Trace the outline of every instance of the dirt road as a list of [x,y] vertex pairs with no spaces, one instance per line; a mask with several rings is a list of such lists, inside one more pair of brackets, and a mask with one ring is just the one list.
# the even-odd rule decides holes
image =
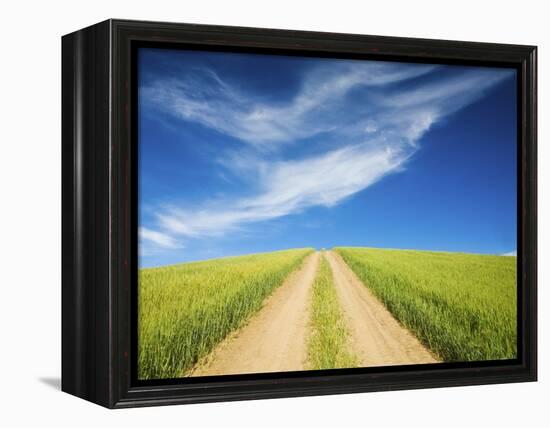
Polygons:
[[318,267],[320,257],[326,257],[334,275],[334,283],[350,336],[350,349],[358,358],[360,367],[432,363],[439,362],[412,334],[398,322],[384,306],[358,278],[337,253],[327,250],[321,254],[317,251],[306,258],[301,268],[291,274],[285,281],[265,302],[262,308],[245,326],[222,341],[207,358],[203,359],[188,375],[193,376],[271,372],[304,370],[307,365],[307,341],[310,333],[309,328],[311,289]]
[[315,252],[306,258],[301,268],[291,274],[279,288],[267,299],[262,308],[245,326],[221,342],[209,357],[200,363],[189,375],[193,376],[288,371],[298,371],[304,369],[307,357],[307,343],[311,287],[315,277],[319,261],[319,253]]
[[347,322],[351,337],[351,347],[359,359],[361,367],[429,363],[437,362],[436,358],[405,328],[398,322],[384,306],[357,277],[337,253],[328,250],[325,254],[333,272],[335,285],[344,315]]

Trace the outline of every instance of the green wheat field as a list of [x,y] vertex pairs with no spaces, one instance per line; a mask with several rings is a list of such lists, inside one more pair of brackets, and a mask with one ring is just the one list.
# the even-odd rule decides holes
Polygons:
[[517,306],[516,257],[419,251],[391,250],[364,248],[337,248],[336,250],[355,273],[374,293],[403,325],[411,330],[424,344],[445,361],[472,361],[506,359],[516,358],[517,331],[516,310]]
[[[516,257],[437,252],[341,247],[334,249],[358,277],[386,307],[401,324],[412,332],[440,361],[472,361],[516,358],[517,310]],[[314,249],[306,248],[180,264],[162,267],[140,269],[138,293],[138,375],[140,379],[175,378],[185,376],[198,361],[209,354],[224,338],[244,325],[250,317],[260,310],[265,299],[282,284],[288,275],[300,267],[305,259]],[[311,291],[310,324],[311,331],[307,344],[310,369],[355,367],[358,363],[346,346],[348,334],[333,282],[332,272],[326,259],[321,256]]]
[[183,376],[200,358],[206,355],[224,338],[231,332],[239,328],[248,317],[260,309],[263,301],[314,249],[294,249],[284,251],[227,258],[155,268],[140,269],[138,293],[138,376],[142,379],[171,378]]

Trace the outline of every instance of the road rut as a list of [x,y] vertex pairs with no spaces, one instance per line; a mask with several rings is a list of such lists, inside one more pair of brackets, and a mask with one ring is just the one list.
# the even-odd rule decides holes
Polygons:
[[327,251],[325,255],[333,272],[335,286],[351,336],[351,347],[359,359],[361,367],[432,363],[439,362],[419,341],[414,335],[400,324],[385,307],[359,279],[338,254],[332,251]]
[[220,343],[209,356],[199,363],[188,375],[192,376],[200,376],[304,370],[307,362],[307,339],[309,331],[309,315],[311,296],[311,289],[319,263],[319,251],[307,256],[301,267],[290,275],[266,300],[262,308],[247,324]]

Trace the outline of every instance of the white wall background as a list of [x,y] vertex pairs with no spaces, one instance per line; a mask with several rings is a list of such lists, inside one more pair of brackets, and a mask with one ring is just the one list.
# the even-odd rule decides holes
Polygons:
[[[471,0],[355,1],[339,0],[334,2],[286,0],[268,1],[221,0],[171,1],[160,0],[88,1],[6,1],[0,4],[0,109],[0,264],[3,270],[0,279],[0,424],[7,427],[37,424],[86,427],[99,426],[150,427],[170,424],[188,426],[290,427],[295,426],[420,426],[431,427],[500,426],[543,426],[549,419],[550,374],[547,364],[550,342],[546,333],[550,324],[548,283],[549,275],[550,239],[547,219],[550,209],[548,157],[550,81],[548,13],[542,1]],[[386,35],[528,44],[539,45],[539,207],[540,268],[539,273],[540,381],[536,383],[381,393],[109,411],[60,392],[58,387],[60,372],[60,81],[60,36],[109,17]]]

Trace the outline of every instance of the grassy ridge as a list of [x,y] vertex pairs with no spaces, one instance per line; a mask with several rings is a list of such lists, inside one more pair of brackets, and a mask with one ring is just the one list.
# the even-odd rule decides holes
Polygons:
[[356,248],[336,248],[338,252],[357,275],[381,300],[400,322],[415,333],[425,344],[445,361],[474,361],[516,358],[516,258],[512,257],[434,252]]
[[246,319],[260,308],[264,299],[278,286],[282,283],[287,275],[299,266],[312,249],[291,250],[176,265],[164,267],[143,269],[139,270],[138,303],[139,307],[138,330],[138,375],[140,379],[155,379],[180,377],[202,357],[209,353],[227,334],[241,326]]
[[308,342],[308,358],[312,370],[357,367],[356,357],[347,350],[347,339],[348,335],[334,286],[332,270],[323,254],[321,258],[319,268],[313,285],[311,315],[312,332]]

